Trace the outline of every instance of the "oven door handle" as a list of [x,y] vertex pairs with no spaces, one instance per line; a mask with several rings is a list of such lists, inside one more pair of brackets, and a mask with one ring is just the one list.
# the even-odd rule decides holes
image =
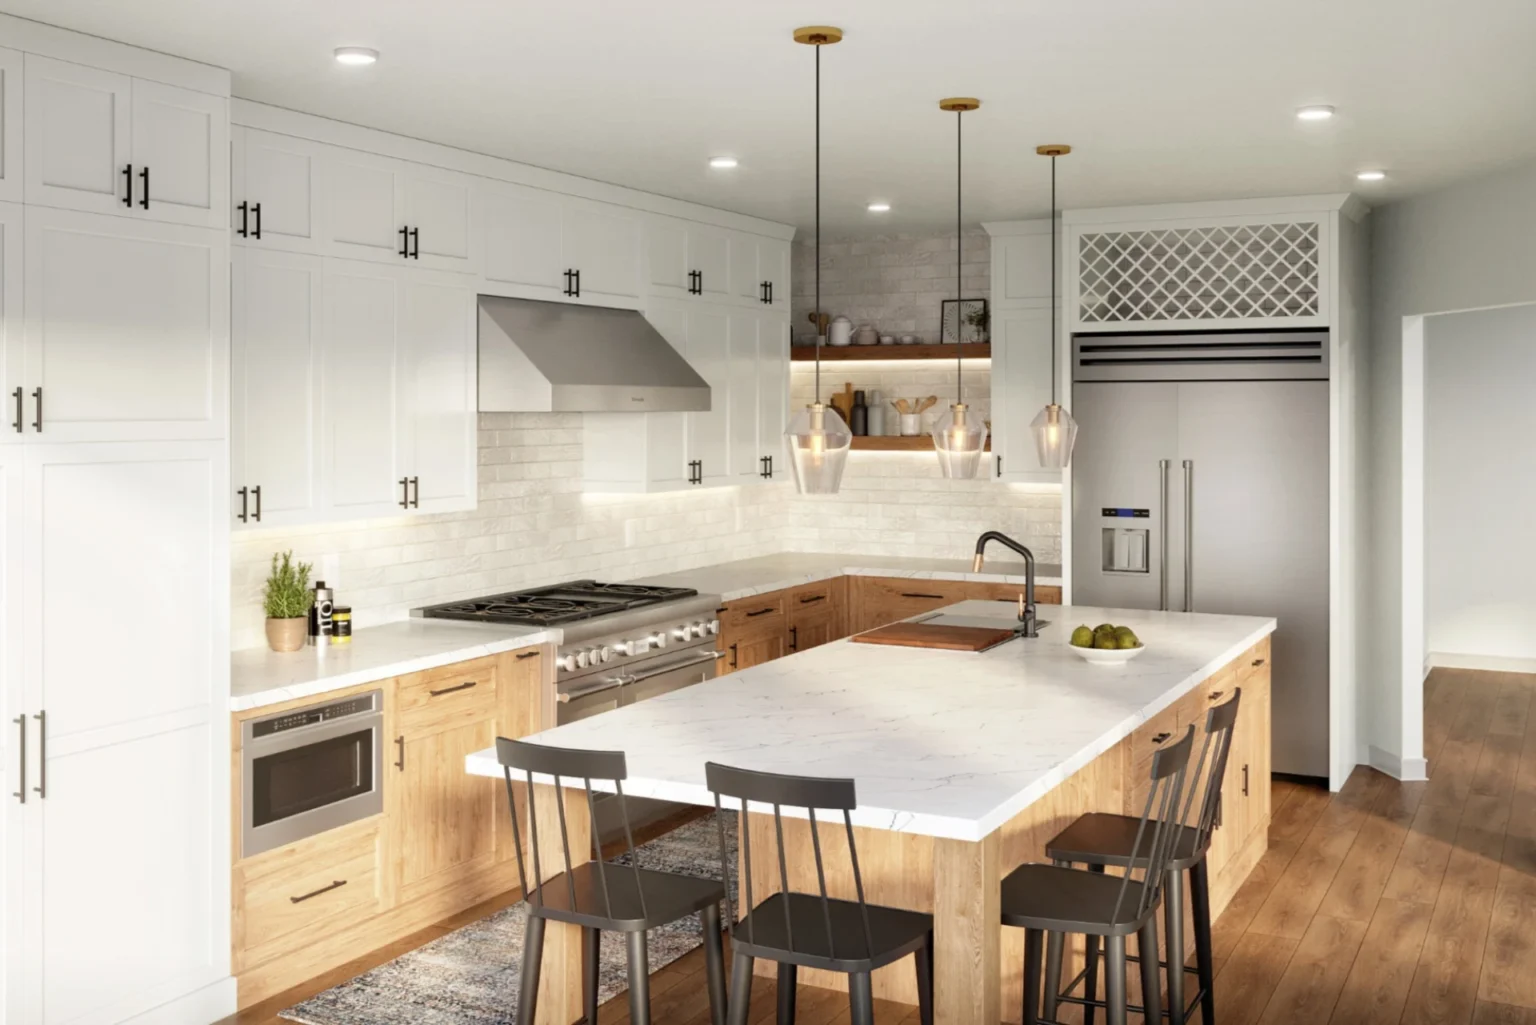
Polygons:
[[707,652],[642,673],[629,676],[625,681],[626,685],[632,684],[696,665],[715,661],[724,656],[723,652],[711,650]]
[[596,694],[607,690],[616,689],[632,681],[630,677],[621,674],[580,688],[576,688],[561,691],[557,696],[557,702],[564,704]]

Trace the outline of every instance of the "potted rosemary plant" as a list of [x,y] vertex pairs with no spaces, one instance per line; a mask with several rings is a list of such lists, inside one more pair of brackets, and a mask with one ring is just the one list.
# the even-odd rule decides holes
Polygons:
[[308,614],[313,602],[313,593],[309,584],[312,564],[306,563],[294,563],[290,552],[274,553],[269,576],[264,588],[264,607],[266,615],[266,635],[271,649],[280,652],[294,652],[304,647],[307,638]]

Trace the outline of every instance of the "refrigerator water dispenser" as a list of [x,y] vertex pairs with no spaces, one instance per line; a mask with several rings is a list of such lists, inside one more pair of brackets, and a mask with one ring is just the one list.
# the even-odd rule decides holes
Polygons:
[[1149,530],[1145,528],[1115,526],[1102,528],[1103,540],[1103,560],[1102,567],[1105,572],[1145,574],[1149,572]]

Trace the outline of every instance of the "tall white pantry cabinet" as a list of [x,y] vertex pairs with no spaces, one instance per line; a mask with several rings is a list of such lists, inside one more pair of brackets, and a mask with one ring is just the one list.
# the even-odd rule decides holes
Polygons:
[[229,965],[228,507],[229,248],[227,227],[229,75],[206,66],[0,16],[0,210],[0,800],[0,1018],[9,1025],[210,1022],[235,1008]]

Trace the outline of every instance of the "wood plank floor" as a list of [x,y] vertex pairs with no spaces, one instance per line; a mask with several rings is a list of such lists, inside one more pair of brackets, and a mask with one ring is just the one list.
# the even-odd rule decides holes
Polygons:
[[[1339,793],[1275,781],[1270,847],[1214,928],[1219,1025],[1265,1025],[1294,1022],[1340,1025],[1536,1025],[1536,725],[1532,721],[1536,675],[1436,670],[1425,684],[1425,751],[1433,776],[1428,783],[1401,783],[1362,767]],[[239,1015],[238,1025],[280,1025],[277,1011],[518,899],[510,893],[338,969]],[[696,951],[658,972],[652,982],[653,1021],[670,1025],[709,1025],[702,952]],[[842,995],[801,987],[798,1025],[845,1025],[849,1018]],[[773,1020],[775,984],[758,978],[753,989],[753,1023]],[[876,1020],[884,1025],[916,1025],[916,1008],[877,1003]],[[599,1025],[628,1025],[623,996],[603,1007]]]

